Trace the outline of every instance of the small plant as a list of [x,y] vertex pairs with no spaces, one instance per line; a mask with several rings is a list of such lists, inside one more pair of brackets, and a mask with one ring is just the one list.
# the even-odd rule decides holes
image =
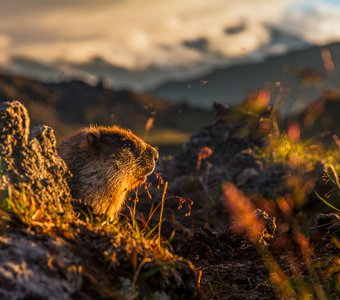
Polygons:
[[326,188],[327,192],[323,194],[320,194],[315,188],[314,191],[315,195],[328,206],[338,213],[340,213],[340,209],[336,205],[331,203],[332,200],[339,205],[340,205],[340,183],[338,174],[335,169],[336,168],[332,165],[328,165],[327,167],[327,171],[324,172],[321,178],[322,183]]
[[12,191],[11,185],[9,184],[7,179],[5,170],[0,159],[0,208],[8,213],[14,214],[24,223],[29,224],[36,214],[37,210],[35,203],[32,199],[28,199],[24,191],[22,192],[17,200],[13,200]]

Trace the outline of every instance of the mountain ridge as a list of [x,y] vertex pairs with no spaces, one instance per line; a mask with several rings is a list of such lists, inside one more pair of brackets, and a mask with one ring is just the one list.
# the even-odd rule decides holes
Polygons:
[[[338,82],[337,78],[327,78],[329,75],[324,68],[324,63],[320,54],[323,49],[329,49],[335,66],[335,73],[340,71],[340,43],[334,43],[327,46],[316,46],[306,49],[296,51],[280,56],[271,57],[262,62],[217,69],[204,76],[200,76],[190,80],[182,81],[174,81],[160,86],[147,92],[154,95],[171,99],[175,102],[185,100],[194,106],[208,107],[215,101],[231,104],[239,103],[251,92],[264,88],[268,89],[273,93],[277,92],[277,82],[291,89],[290,94],[285,93],[284,97],[289,107],[300,98],[307,104],[320,96],[323,90],[334,86],[332,80]],[[318,77],[319,81],[308,81],[308,75]],[[310,71],[310,74],[304,74],[304,71]],[[300,110],[305,106],[302,104]]]

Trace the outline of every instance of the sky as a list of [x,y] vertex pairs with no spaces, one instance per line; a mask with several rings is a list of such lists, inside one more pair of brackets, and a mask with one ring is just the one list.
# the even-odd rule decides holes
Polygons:
[[[64,72],[92,72],[79,68],[99,57],[104,62],[126,72],[140,74],[139,80],[148,76],[158,77],[164,81],[167,77],[188,76],[219,65],[226,65],[283,53],[301,45],[312,44],[320,45],[335,41],[340,41],[340,0],[237,0],[95,0],[1,0],[0,19],[0,67],[25,71],[25,67],[19,65],[15,58],[25,58],[42,63],[47,74],[50,66],[52,71],[58,68]],[[281,31],[283,37],[273,44],[273,29]],[[142,73],[152,69],[151,73]]]

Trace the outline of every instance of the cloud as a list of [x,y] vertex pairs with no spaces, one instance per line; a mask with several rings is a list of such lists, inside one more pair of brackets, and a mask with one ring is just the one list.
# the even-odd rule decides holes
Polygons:
[[89,62],[95,57],[101,57],[108,63],[118,67],[139,72],[150,68],[163,78],[191,74],[217,66],[226,65],[245,58],[263,57],[271,53],[280,53],[289,49],[290,45],[272,45],[272,28],[278,28],[312,43],[325,43],[333,39],[340,40],[340,9],[329,8],[323,1],[283,0],[270,1],[266,0],[185,0],[115,0],[45,0],[38,3],[34,0],[12,0],[3,2],[0,14],[0,35],[8,39],[6,46],[1,48],[8,59],[8,52],[14,57],[26,57],[56,67],[60,66],[69,70],[77,64]]
[[[183,42],[188,40],[203,39],[207,40],[209,44],[209,52],[222,56],[227,55],[243,55],[254,50],[259,46],[268,41],[268,35],[260,22],[271,22],[280,16],[291,1],[284,0],[272,2],[261,0],[246,1],[218,0],[174,0],[170,1],[160,0],[141,1],[137,0],[115,1],[98,1],[101,5],[94,6],[92,1],[66,1],[46,0],[42,6],[38,5],[32,0],[23,3],[16,0],[12,0],[3,11],[9,10],[13,15],[2,15],[0,22],[0,31],[10,35],[13,40],[11,51],[14,55],[25,55],[36,59],[50,61],[60,59],[72,61],[85,61],[96,55],[101,55],[107,60],[116,65],[132,69],[144,68],[150,65],[167,66],[188,66],[196,63],[205,58],[193,49],[183,46]],[[248,26],[246,30],[234,35],[225,35],[225,28],[239,23],[240,18],[246,20]]]
[[9,47],[10,43],[10,38],[8,36],[4,35],[0,35],[0,49],[5,49]]
[[6,35],[0,34],[0,64],[5,64],[8,62],[9,58],[8,49],[10,45],[10,38]]
[[307,2],[303,5],[299,6],[284,17],[283,22],[277,25],[281,29],[296,35],[313,44],[317,44],[321,45],[333,41],[340,41],[340,6],[329,3],[320,1],[310,1],[312,2]]

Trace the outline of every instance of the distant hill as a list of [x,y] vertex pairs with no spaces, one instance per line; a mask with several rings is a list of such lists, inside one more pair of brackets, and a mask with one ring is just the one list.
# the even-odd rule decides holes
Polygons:
[[44,83],[34,80],[18,76],[0,75],[0,101],[19,99],[28,108],[34,124],[46,124],[52,126],[56,131],[57,136],[61,138],[67,136],[71,131],[90,124],[112,125],[117,124],[131,129],[142,135],[145,135],[145,124],[150,117],[154,118],[154,127],[151,131],[150,139],[158,135],[158,143],[180,143],[193,131],[210,122],[211,115],[202,109],[192,108],[187,105],[170,103],[158,97],[126,90],[115,90],[106,87],[100,81],[95,87],[81,81],[72,81],[56,83]]
[[[336,76],[336,72],[340,76],[340,43],[336,43],[321,47],[314,46],[303,50],[299,50],[280,56],[270,57],[264,61],[223,68],[191,80],[175,81],[164,84],[148,91],[155,96],[167,98],[178,101],[188,100],[193,104],[209,108],[214,101],[224,102],[228,104],[240,103],[251,91],[265,88],[273,92],[273,99],[281,95],[287,107],[296,110],[300,110],[308,104],[320,96],[325,89],[335,86],[340,84],[340,77]],[[324,48],[330,51],[324,53],[324,59],[328,59],[327,55],[330,53],[332,61],[335,67],[335,72],[329,74],[325,68],[321,53]]]

